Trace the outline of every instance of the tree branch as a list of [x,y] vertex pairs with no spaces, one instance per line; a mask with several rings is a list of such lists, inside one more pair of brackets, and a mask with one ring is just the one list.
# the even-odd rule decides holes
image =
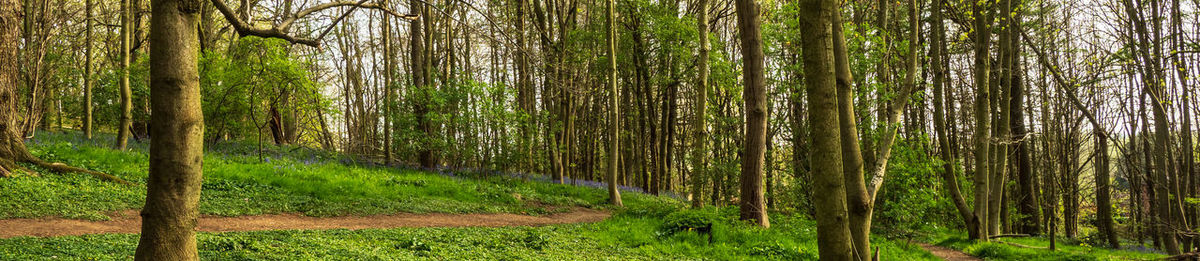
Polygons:
[[[299,37],[288,34],[287,31],[295,21],[299,19],[320,11],[337,7],[350,6],[356,8],[366,8],[379,10],[387,14],[411,21],[417,19],[417,14],[398,14],[382,5],[374,3],[365,3],[369,0],[362,0],[357,2],[345,1],[333,2],[319,5],[304,9],[292,15],[280,23],[268,28],[255,27],[238,18],[233,10],[221,0],[211,0],[216,8],[226,19],[232,26],[239,36],[256,36],[266,38],[273,38],[282,39],[294,44],[300,44],[318,48],[320,47],[320,40],[330,30],[326,30],[317,38],[311,38]],[[341,16],[327,27],[332,28],[353,10],[351,9]]]

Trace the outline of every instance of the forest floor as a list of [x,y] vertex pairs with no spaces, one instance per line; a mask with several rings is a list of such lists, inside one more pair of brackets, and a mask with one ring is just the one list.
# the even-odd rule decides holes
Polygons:
[[[680,197],[650,195],[625,187],[624,208],[608,205],[608,195],[599,182],[579,181],[557,184],[540,175],[474,171],[426,170],[360,163],[341,154],[297,147],[264,146],[262,153],[254,143],[223,142],[206,145],[203,188],[198,209],[201,218],[196,238],[200,257],[205,260],[726,260],[817,260],[816,223],[806,215],[771,212],[772,228],[764,229],[739,221],[737,206],[690,209]],[[90,176],[44,172],[40,176],[24,175],[0,179],[0,260],[131,260],[138,243],[139,210],[145,203],[148,162],[147,143],[131,142],[131,150],[119,151],[108,149],[113,140],[106,134],[89,141],[74,133],[43,132],[27,143],[34,154],[44,159],[112,174],[134,183],[132,187],[100,180]],[[878,236],[871,240],[880,250],[883,260],[941,260],[918,246]],[[697,220],[712,222],[712,237],[680,229],[679,224]]]
[[[541,216],[536,216],[502,213],[450,214],[441,213],[421,214],[402,213],[386,215],[321,217],[312,217],[293,213],[229,217],[213,216],[203,216],[198,220],[197,231],[212,232],[281,230],[348,229],[353,230],[374,228],[379,229],[409,227],[498,227],[537,226],[599,222],[611,216],[610,212],[576,207],[573,211]],[[109,220],[99,221],[59,218],[15,219],[0,219],[0,227],[7,228],[0,231],[0,239],[22,236],[44,237],[65,236],[75,236],[91,234],[135,234],[140,232],[141,218],[136,210],[128,210],[112,214]]]

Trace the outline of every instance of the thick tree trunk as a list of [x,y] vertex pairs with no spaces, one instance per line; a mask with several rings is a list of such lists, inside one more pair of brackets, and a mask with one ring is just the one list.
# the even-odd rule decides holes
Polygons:
[[22,18],[21,3],[17,0],[1,0],[0,5],[0,177],[8,176],[19,167],[14,163],[22,161],[31,156],[27,151],[22,140],[18,136],[16,108],[17,104],[17,91],[20,85],[20,66],[18,56],[21,34]]
[[141,213],[143,219],[141,236],[135,256],[135,260],[198,260],[194,229],[197,223],[202,174],[204,121],[202,112],[198,68],[198,40],[197,32],[198,12],[202,3],[198,0],[153,0],[150,39],[151,45],[150,74],[152,117],[149,175],[146,204]]
[[742,43],[744,92],[743,97],[745,101],[744,110],[746,117],[746,131],[744,144],[745,148],[742,157],[741,174],[740,219],[745,220],[751,220],[761,227],[770,227],[765,205],[764,196],[763,171],[766,140],[767,114],[767,105],[764,75],[764,59],[760,29],[759,7],[755,1],[749,0],[738,0],[736,4],[739,32],[739,37]]
[[852,241],[846,204],[846,193],[842,167],[842,155],[837,90],[838,83],[835,77],[834,42],[833,28],[835,12],[838,12],[837,4],[831,0],[805,0],[800,2],[801,12],[800,23],[802,30],[802,42],[804,67],[809,106],[809,118],[811,125],[813,198],[816,213],[818,236],[818,247],[821,260],[856,260],[852,248]]

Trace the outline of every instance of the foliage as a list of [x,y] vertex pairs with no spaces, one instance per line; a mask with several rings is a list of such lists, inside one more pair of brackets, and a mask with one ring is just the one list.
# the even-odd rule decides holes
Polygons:
[[952,206],[946,199],[939,172],[940,161],[925,148],[929,137],[921,136],[913,139],[897,138],[897,144],[893,145],[892,157],[889,162],[888,173],[877,200],[875,222],[880,230],[885,230],[888,234],[907,233],[929,226],[943,226],[961,222]]
[[690,231],[701,228],[710,228],[717,220],[715,209],[701,209],[697,210],[685,210],[672,213],[663,218],[663,225],[657,230],[666,235],[672,235],[679,232]]
[[208,51],[202,55],[199,63],[201,70],[201,86],[206,124],[206,140],[222,140],[256,138],[267,135],[262,132],[272,119],[288,124],[295,122],[304,126],[290,126],[294,128],[319,128],[316,121],[301,121],[303,115],[328,108],[332,104],[319,94],[321,85],[312,81],[307,73],[309,64],[296,56],[287,42],[279,39],[267,39],[256,37],[242,37],[226,52]]

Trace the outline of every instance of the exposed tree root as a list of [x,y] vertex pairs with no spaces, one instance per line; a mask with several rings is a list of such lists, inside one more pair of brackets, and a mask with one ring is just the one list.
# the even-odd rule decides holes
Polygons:
[[52,171],[62,173],[81,173],[90,175],[103,180],[130,186],[134,186],[134,184],[130,182],[109,174],[71,166],[61,163],[54,163],[48,162],[38,159],[30,159],[25,162],[27,162]]
[[1017,247],[1033,249],[1041,249],[1045,250],[1049,248],[1045,247],[1041,247],[1025,245],[1011,242],[1001,241],[997,241],[999,242],[1013,246]]
[[1178,255],[1167,257],[1162,260],[1195,260],[1200,259],[1200,252],[1189,252],[1191,253],[1186,253]]
[[1015,238],[1026,237],[1030,237],[1030,235],[1026,234],[998,234],[1000,235],[995,235],[989,236],[990,239],[1005,238]]

